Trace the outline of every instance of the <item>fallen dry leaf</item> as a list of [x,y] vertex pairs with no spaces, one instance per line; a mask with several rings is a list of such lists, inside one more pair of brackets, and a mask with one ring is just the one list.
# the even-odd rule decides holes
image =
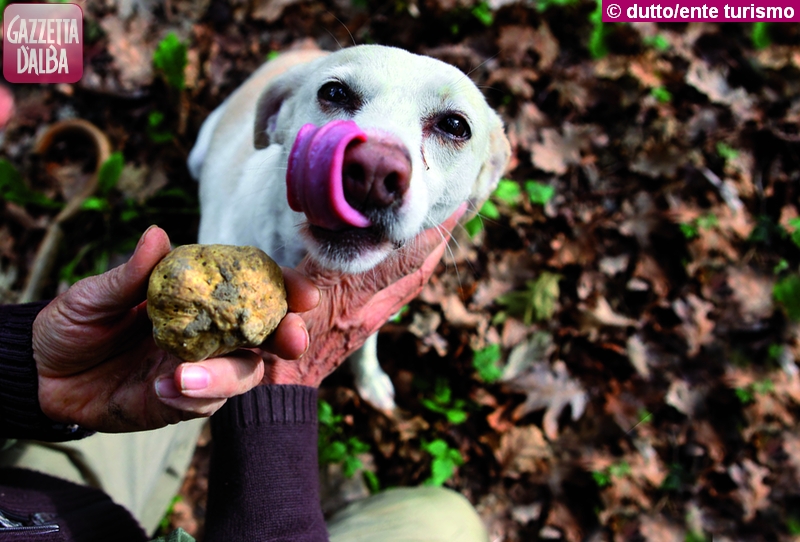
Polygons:
[[566,406],[571,406],[572,419],[577,421],[583,413],[589,398],[579,381],[570,378],[565,363],[559,360],[551,365],[545,362],[536,363],[531,366],[528,371],[505,382],[508,389],[514,392],[523,393],[527,396],[525,402],[516,408],[513,414],[514,419],[520,419],[529,413],[542,408],[546,409],[543,420],[543,427],[545,435],[551,440],[556,440],[558,436],[558,417]]
[[714,308],[713,304],[702,299],[693,294],[688,294],[685,299],[677,299],[671,304],[675,313],[682,321],[681,332],[687,342],[688,350],[687,355],[691,357],[697,354],[702,346],[710,343],[713,339],[713,333],[715,325],[714,321],[709,318],[709,314]]
[[552,458],[552,450],[540,429],[534,425],[527,425],[519,427],[513,427],[501,436],[499,447],[495,450],[495,454],[505,476],[517,478],[524,473],[545,473],[548,469],[547,464]]
[[765,482],[765,478],[770,474],[769,469],[759,465],[749,459],[745,459],[739,464],[733,464],[728,469],[728,474],[737,485],[736,496],[744,510],[743,521],[748,522],[752,520],[758,511],[766,508],[770,505],[769,497],[771,489]]
[[703,93],[713,102],[729,106],[739,122],[755,119],[758,115],[758,109],[755,105],[754,101],[743,87],[732,88],[728,82],[728,70],[723,67],[712,67],[701,60],[696,60],[691,63],[686,75],[686,83],[694,87],[699,91]]

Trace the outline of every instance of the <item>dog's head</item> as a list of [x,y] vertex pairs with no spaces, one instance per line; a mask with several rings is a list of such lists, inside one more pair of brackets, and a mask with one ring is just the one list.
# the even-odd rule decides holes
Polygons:
[[327,266],[349,272],[360,272],[375,266],[392,251],[426,228],[440,224],[466,200],[476,206],[488,196],[506,167],[510,151],[500,118],[487,104],[477,87],[458,69],[440,61],[393,48],[378,46],[359,46],[339,51],[295,68],[277,78],[262,94],[257,105],[254,142],[257,149],[280,144],[287,164],[287,190],[291,207],[306,214],[307,221],[303,233],[309,253]]

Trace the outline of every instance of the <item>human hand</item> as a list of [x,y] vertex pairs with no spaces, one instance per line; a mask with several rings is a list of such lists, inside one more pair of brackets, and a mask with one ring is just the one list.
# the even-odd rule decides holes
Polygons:
[[[264,366],[261,357],[251,350],[239,350],[222,357],[187,364],[157,348],[152,337],[152,326],[146,314],[146,294],[149,276],[153,268],[170,250],[169,239],[163,230],[152,226],[143,235],[131,259],[126,263],[101,275],[79,281],[42,310],[33,324],[33,350],[39,378],[39,401],[43,412],[54,421],[79,425],[86,429],[108,432],[120,432],[152,429],[196,417],[209,416],[221,407],[227,398],[246,392],[263,380]],[[289,312],[262,348],[288,359],[297,359],[307,349],[309,341],[304,321],[296,312],[308,310],[316,306],[320,295],[315,286],[294,270],[284,269]]]
[[375,268],[360,274],[345,274],[321,268],[307,257],[297,269],[319,287],[321,297],[318,306],[302,315],[311,338],[309,350],[297,361],[284,359],[273,353],[262,352],[266,367],[263,384],[297,384],[318,387],[322,380],[336,369],[348,356],[354,352],[392,316],[421,292],[443,255],[452,230],[466,209],[465,204],[440,226],[424,231]]

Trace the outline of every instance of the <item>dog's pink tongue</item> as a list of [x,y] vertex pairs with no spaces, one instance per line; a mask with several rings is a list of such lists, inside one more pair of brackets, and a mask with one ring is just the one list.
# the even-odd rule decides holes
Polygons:
[[304,125],[299,131],[289,157],[286,181],[289,205],[293,210],[304,213],[311,224],[330,230],[339,230],[350,227],[364,228],[371,225],[370,220],[347,203],[343,192],[342,169],[345,150],[352,141],[366,141],[366,134],[352,121],[334,120],[320,127],[310,124]]

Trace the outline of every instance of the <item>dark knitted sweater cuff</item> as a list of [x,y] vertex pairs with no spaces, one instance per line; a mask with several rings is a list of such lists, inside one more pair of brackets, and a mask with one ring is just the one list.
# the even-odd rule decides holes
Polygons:
[[247,393],[229,400],[211,419],[213,449],[209,477],[209,494],[206,521],[206,542],[239,540],[282,542],[323,542],[329,540],[320,505],[317,454],[317,389],[303,386],[259,386]]
[[285,386],[275,385],[257,387],[245,394],[231,398],[212,418],[212,427],[217,431],[235,431],[248,428],[274,424],[317,424],[317,388],[302,386]]
[[38,375],[33,357],[32,336],[32,325],[38,314],[49,303],[45,301],[28,304],[0,306],[0,433],[1,437],[55,441],[73,440],[89,434],[76,427],[57,423],[46,417],[40,409],[38,397]]

